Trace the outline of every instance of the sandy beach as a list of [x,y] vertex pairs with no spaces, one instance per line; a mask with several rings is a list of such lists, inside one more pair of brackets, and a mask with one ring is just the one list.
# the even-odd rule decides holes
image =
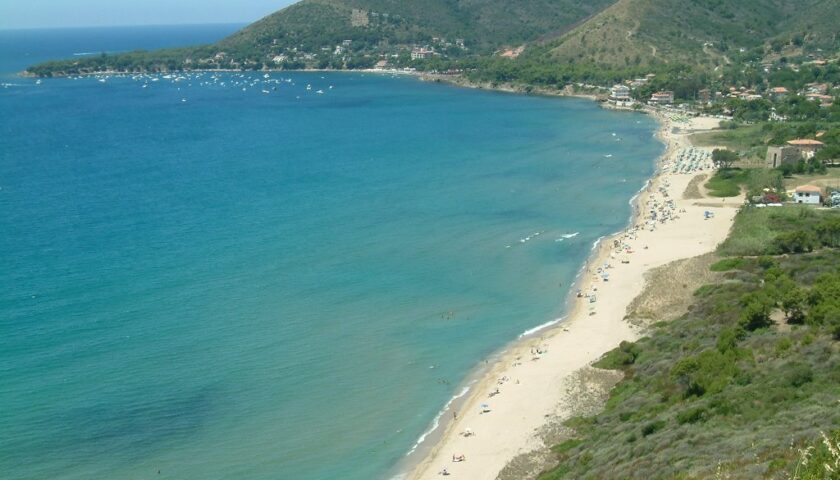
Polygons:
[[572,293],[567,317],[564,322],[513,343],[473,386],[466,400],[456,410],[443,414],[449,420],[440,440],[407,477],[413,480],[441,479],[445,470],[448,477],[475,480],[494,480],[508,463],[519,455],[548,447],[538,433],[549,419],[562,420],[573,415],[580,400],[576,395],[567,395],[576,375],[622,341],[638,339],[644,331],[625,320],[628,305],[644,290],[646,272],[671,262],[708,253],[726,238],[740,201],[703,198],[685,199],[684,194],[692,179],[711,170],[709,151],[691,147],[687,133],[718,127],[717,119],[699,118],[677,123],[666,115],[656,114],[662,125],[658,135],[668,148],[659,160],[658,173],[636,199],[637,215],[627,229],[603,240],[590,258]]

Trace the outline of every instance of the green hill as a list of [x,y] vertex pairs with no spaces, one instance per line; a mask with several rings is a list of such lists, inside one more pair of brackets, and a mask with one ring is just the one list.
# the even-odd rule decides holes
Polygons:
[[[607,78],[622,77],[656,67],[686,65],[709,72],[720,66],[734,66],[766,58],[820,56],[822,51],[840,48],[836,25],[840,24],[840,1],[828,0],[519,0],[515,2],[497,0],[304,0],[262,19],[214,45],[149,52],[139,52],[47,63],[29,68],[30,73],[43,76],[112,70],[129,72],[219,68],[238,69],[288,68],[366,68],[383,59],[393,66],[426,69],[486,69],[491,73],[484,78],[518,78],[521,83],[529,83],[528,68],[540,74],[546,67],[568,71],[583,68],[613,71]],[[498,65],[487,65],[501,47],[528,46],[517,60]],[[412,58],[412,50],[423,47],[422,59]],[[553,72],[559,83],[570,77],[563,72]]]
[[304,0],[257,22],[221,42],[220,47],[230,49],[258,47],[266,51],[277,51],[279,47],[298,47],[308,51],[316,51],[322,47],[332,47],[346,39],[371,47],[383,44],[418,44],[430,42],[436,37],[452,40],[459,38],[464,39],[467,46],[481,51],[507,44],[517,44],[533,40],[543,35],[562,30],[610,5],[614,0],[531,0],[510,3],[503,0],[426,0],[422,2],[395,0]]
[[29,68],[29,72],[37,75],[68,74],[110,70],[125,71],[160,71],[197,68],[230,68],[259,69],[265,67],[301,68],[306,67],[331,68],[350,68],[369,67],[382,58],[403,66],[408,65],[412,48],[426,47],[435,58],[456,59],[492,53],[494,49],[507,45],[518,45],[547,36],[556,36],[612,4],[614,0],[533,0],[510,2],[503,0],[425,0],[421,2],[401,0],[303,0],[260,20],[214,45],[152,52],[140,52],[48,63]]
[[743,1],[721,0],[621,0],[554,42],[550,53],[553,60],[561,62],[582,62],[621,68],[662,63],[685,63],[712,67],[729,63],[740,54],[757,49],[763,53],[787,45],[816,49],[837,46],[837,26],[840,21],[840,4],[834,0],[757,0]]

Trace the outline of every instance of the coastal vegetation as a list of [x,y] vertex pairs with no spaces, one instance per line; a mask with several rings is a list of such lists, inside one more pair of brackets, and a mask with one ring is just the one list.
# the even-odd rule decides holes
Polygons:
[[782,174],[781,169],[745,168],[722,168],[715,171],[715,173],[705,186],[711,196],[718,197],[735,197],[741,194],[743,189],[750,197],[764,195],[767,188],[779,196],[778,201],[783,199],[784,192]]
[[738,215],[729,239],[718,249],[719,259],[710,269],[723,273],[723,280],[696,290],[690,312],[676,320],[653,325],[648,336],[634,343],[626,342],[603,357],[595,366],[623,371],[625,377],[613,390],[603,412],[594,416],[574,418],[566,422],[574,431],[573,437],[554,448],[559,466],[541,475],[541,480],[568,478],[608,478],[611,472],[624,472],[624,478],[838,478],[837,473],[826,472],[824,465],[836,466],[836,446],[840,415],[840,268],[840,211],[821,211],[793,206],[774,209],[744,208]]

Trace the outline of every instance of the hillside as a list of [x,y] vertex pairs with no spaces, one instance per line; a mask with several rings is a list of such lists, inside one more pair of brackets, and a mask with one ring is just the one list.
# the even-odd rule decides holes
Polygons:
[[612,4],[614,0],[530,0],[511,3],[504,0],[426,0],[419,2],[400,0],[303,0],[262,19],[214,45],[152,52],[138,52],[47,63],[30,68],[28,72],[41,76],[114,70],[131,72],[205,68],[259,69],[266,68],[368,68],[381,59],[388,59],[392,65],[409,66],[412,50],[423,48],[423,59],[459,59],[489,54],[501,46],[518,45],[541,38],[560,34]]
[[[390,67],[412,67],[422,70],[465,70],[479,73],[480,80],[552,86],[575,80],[608,82],[678,66],[690,66],[696,72],[710,72],[720,66],[738,70],[740,65],[784,58],[815,58],[840,48],[835,25],[840,24],[840,4],[834,0],[754,0],[747,2],[724,0],[521,0],[513,3],[500,0],[303,0],[262,19],[213,45],[151,52],[135,52],[45,63],[28,69],[31,74],[43,76],[103,71],[146,72],[199,69],[367,69],[384,60]],[[513,61],[496,54],[505,47],[525,46],[523,53]]]
[[803,465],[796,466],[806,445],[840,428],[840,409],[836,408],[840,385],[840,249],[840,213],[790,206],[777,209],[743,208],[737,217],[729,238],[717,250],[722,259],[710,267],[721,279],[695,291],[690,312],[673,321],[656,323],[645,338],[608,353],[596,366],[623,371],[625,377],[612,391],[603,411],[594,416],[574,418],[566,423],[575,432],[555,449],[558,466],[540,476],[541,480],[613,477],[614,472],[622,472],[622,478],[840,479],[840,474],[824,472],[820,462],[812,475],[806,475]]
[[589,63],[617,68],[653,65],[663,63],[684,63],[712,67],[729,63],[741,54],[758,48],[763,53],[789,44],[813,49],[837,46],[836,26],[840,21],[840,3],[833,0],[752,0],[748,2],[721,0],[621,0],[551,44],[550,59],[560,62]]
[[316,51],[322,47],[332,47],[348,39],[368,46],[430,43],[436,37],[453,41],[457,38],[463,39],[467,46],[480,51],[506,44],[516,44],[533,40],[542,35],[562,30],[610,5],[613,0],[534,0],[512,3],[501,0],[427,0],[420,3],[396,0],[304,0],[266,17],[221,42],[220,47],[232,50],[257,46],[265,51],[278,50],[284,47],[298,47],[308,51]]

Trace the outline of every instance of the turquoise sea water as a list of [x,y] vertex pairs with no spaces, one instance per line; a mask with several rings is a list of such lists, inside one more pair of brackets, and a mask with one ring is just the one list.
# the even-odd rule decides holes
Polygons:
[[34,60],[94,51],[153,47],[213,40],[234,27],[195,29],[0,32],[0,293],[0,471],[9,479],[171,478],[184,479],[378,479],[390,475],[474,365],[526,330],[561,316],[567,290],[596,238],[622,228],[630,215],[629,199],[642,187],[663,147],[653,139],[654,120],[642,115],[604,111],[589,101],[518,96],[421,83],[413,79],[351,73],[225,74],[171,78],[49,79],[40,84],[12,75]]

